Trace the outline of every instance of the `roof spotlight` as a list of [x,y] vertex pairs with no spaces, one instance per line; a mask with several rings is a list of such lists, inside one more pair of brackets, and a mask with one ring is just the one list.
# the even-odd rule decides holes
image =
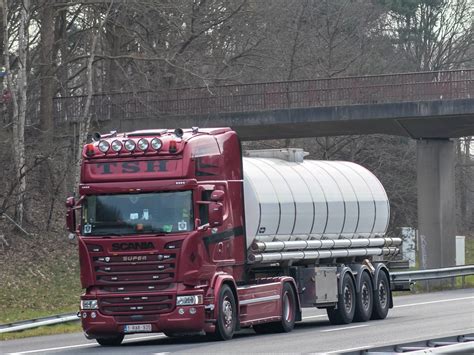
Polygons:
[[111,145],[112,150],[115,152],[119,152],[122,148],[123,147],[122,143],[118,140],[114,140]]
[[126,140],[124,144],[125,148],[127,151],[131,151],[135,150],[136,146],[135,142],[134,141],[129,139],[130,140]]
[[159,150],[162,148],[162,141],[158,138],[153,138],[151,141],[151,145],[153,149],[158,151]]
[[101,152],[105,154],[106,153],[107,153],[110,147],[110,145],[107,141],[103,140],[102,140],[100,141],[99,142],[98,147]]
[[146,139],[143,138],[138,141],[138,148],[143,151],[147,150],[149,146],[149,143],[147,139]]
[[175,133],[176,137],[180,138],[182,137],[184,133],[182,129],[181,128],[177,128],[174,131],[174,135]]

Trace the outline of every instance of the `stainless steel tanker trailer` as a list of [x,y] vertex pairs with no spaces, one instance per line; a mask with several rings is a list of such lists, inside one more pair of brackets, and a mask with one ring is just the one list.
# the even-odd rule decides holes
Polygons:
[[390,217],[390,205],[384,188],[374,174],[358,164],[341,161],[315,161],[302,159],[306,153],[298,149],[276,150],[248,151],[243,159],[246,238],[248,252],[247,256],[255,278],[286,275],[292,276],[297,286],[301,307],[311,307],[326,308],[331,322],[335,324],[349,323],[353,320],[362,321],[385,318],[392,303],[389,270],[383,260],[392,258],[399,252],[400,238],[385,237]]

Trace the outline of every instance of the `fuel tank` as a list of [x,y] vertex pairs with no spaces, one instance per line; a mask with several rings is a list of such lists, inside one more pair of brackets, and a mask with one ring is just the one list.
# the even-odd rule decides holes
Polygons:
[[243,161],[244,182],[245,216],[247,241],[247,248],[254,242],[265,242],[303,240],[371,238],[380,237],[385,234],[389,223],[390,209],[387,195],[381,183],[370,171],[355,163],[340,161],[317,161],[311,160],[289,161],[275,158],[245,157]]

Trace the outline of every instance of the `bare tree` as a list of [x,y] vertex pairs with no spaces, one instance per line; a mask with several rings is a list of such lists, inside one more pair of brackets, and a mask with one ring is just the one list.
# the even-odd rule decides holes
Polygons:
[[[3,0],[3,24],[5,56],[5,64],[7,75],[7,83],[8,89],[11,93],[13,106],[12,129],[12,146],[16,177],[18,181],[18,190],[16,208],[16,216],[17,222],[21,225],[23,221],[24,209],[24,196],[26,189],[26,176],[25,172],[26,164],[25,139],[25,127],[27,104],[27,92],[28,86],[27,67],[29,39],[30,4],[29,0],[24,0],[20,10],[18,30],[15,37],[9,31],[9,9],[7,0]],[[17,65],[16,75],[11,71],[10,56],[12,46],[16,46],[18,67]]]
[[387,18],[387,27],[391,33],[394,43],[402,57],[411,66],[411,70],[421,70],[425,71],[457,68],[472,59],[467,55],[472,49],[474,42],[474,25],[472,16],[474,12],[474,2],[470,0],[417,0],[413,1],[385,0],[380,1],[385,4],[389,10]]
[[79,136],[78,145],[80,148],[78,149],[75,164],[75,182],[74,186],[78,186],[80,181],[80,171],[81,167],[80,164],[82,156],[82,148],[85,144],[87,140],[87,136],[91,125],[91,114],[90,109],[92,97],[94,90],[94,78],[93,65],[95,60],[97,43],[101,32],[108,17],[113,4],[113,0],[101,20],[96,11],[92,10],[91,11],[92,22],[94,30],[91,35],[91,42],[90,53],[87,62],[87,95],[82,118],[79,123]]

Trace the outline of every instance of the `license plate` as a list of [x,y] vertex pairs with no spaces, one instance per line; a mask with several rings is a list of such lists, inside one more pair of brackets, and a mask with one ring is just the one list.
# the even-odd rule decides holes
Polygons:
[[152,325],[150,324],[134,324],[132,325],[125,325],[124,330],[125,333],[140,332],[151,332],[152,330]]

